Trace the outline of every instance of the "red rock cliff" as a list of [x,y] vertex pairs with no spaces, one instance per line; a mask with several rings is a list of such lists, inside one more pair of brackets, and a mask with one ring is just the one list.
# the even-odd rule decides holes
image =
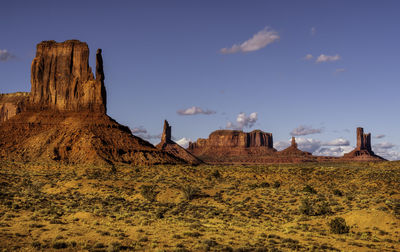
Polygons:
[[30,109],[38,110],[53,109],[61,111],[92,111],[106,113],[106,94],[104,84],[104,75],[102,61],[101,50],[97,50],[96,61],[96,80],[94,77],[91,69],[89,66],[89,49],[86,43],[75,40],[69,40],[64,42],[58,43],[54,41],[44,41],[38,44],[36,56],[33,60],[31,70],[31,80]]
[[358,127],[356,131],[357,135],[357,145],[355,149],[349,153],[344,154],[343,159],[347,159],[365,161],[373,161],[384,160],[383,158],[377,155],[372,151],[371,142],[371,133],[369,133],[365,134],[363,129],[362,127]]
[[0,123],[5,121],[9,119],[19,113],[23,111],[27,102],[29,94],[30,93],[22,92],[16,92],[18,93],[4,94],[0,94]]
[[242,131],[232,130],[218,130],[211,133],[208,139],[198,139],[197,142],[189,144],[189,149],[194,150],[199,148],[214,147],[230,147],[232,148],[237,147],[241,148],[258,147],[262,147],[273,148],[273,142],[272,133],[267,133],[260,130],[256,130],[247,133]]

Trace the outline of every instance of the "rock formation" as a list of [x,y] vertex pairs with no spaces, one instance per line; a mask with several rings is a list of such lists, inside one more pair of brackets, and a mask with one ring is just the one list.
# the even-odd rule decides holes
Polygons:
[[265,156],[270,156],[276,151],[273,147],[273,138],[271,133],[267,133],[260,130],[256,130],[247,133],[242,131],[234,130],[218,130],[211,133],[207,139],[199,139],[193,143],[189,143],[188,151],[197,156],[206,162],[217,163],[252,163],[257,162]]
[[5,122],[0,123],[0,159],[4,160],[28,162],[49,162],[53,161],[80,164],[84,163],[101,164],[127,163],[137,165],[164,164],[173,164],[184,163],[181,159],[156,148],[151,144],[133,135],[128,127],[119,124],[114,120],[106,115],[106,92],[104,84],[104,74],[101,48],[96,53],[96,79],[88,63],[89,51],[87,44],[76,40],[71,40],[60,43],[53,41],[45,41],[38,44],[36,56],[32,61],[31,84],[31,92],[27,94],[7,94],[0,97],[1,120]]
[[167,120],[164,121],[164,125],[163,132],[161,138],[161,142],[157,145],[156,146],[157,148],[166,152],[172,155],[181,159],[185,162],[194,165],[198,165],[202,163],[203,163],[203,161],[193,155],[188,151],[176,143],[171,139],[171,127],[168,122]]
[[[277,155],[281,157],[281,158],[285,157],[289,159],[290,157],[291,161],[291,162],[305,161],[305,158],[308,159],[312,158],[312,154],[311,153],[300,150],[299,150],[296,142],[295,137],[292,137],[291,142],[291,146],[281,151],[277,152]],[[296,158],[300,160],[298,160],[296,161]]]
[[70,40],[60,43],[53,41],[43,41],[37,45],[37,49],[36,56],[33,60],[31,70],[31,89],[29,109],[34,110],[39,110],[52,109],[60,111],[81,111],[106,112],[106,94],[104,84],[104,80],[103,63],[100,48],[97,52],[96,59],[96,80],[93,76],[92,70],[89,66],[89,49],[86,43],[75,40]]
[[4,94],[0,94],[0,123],[1,123],[9,119],[17,114],[22,112],[24,110],[27,103],[29,97],[29,93],[23,92],[17,92],[19,93]]
[[357,135],[357,145],[355,149],[349,153],[345,154],[344,153],[343,159],[347,159],[363,161],[375,161],[384,160],[383,158],[377,155],[372,151],[371,138],[371,133],[367,133],[365,134],[363,129],[362,127],[358,127],[356,131]]

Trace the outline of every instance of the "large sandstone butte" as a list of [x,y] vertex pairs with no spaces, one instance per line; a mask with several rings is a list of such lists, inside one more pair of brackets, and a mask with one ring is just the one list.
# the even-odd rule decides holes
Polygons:
[[349,153],[345,154],[344,153],[343,159],[349,160],[366,161],[375,161],[386,160],[381,157],[377,155],[372,151],[371,142],[371,133],[364,133],[364,131],[362,127],[358,127],[356,131],[357,133],[357,145],[355,149]]
[[262,163],[265,158],[270,156],[277,151],[273,148],[273,140],[272,133],[267,133],[260,130],[255,130],[251,132],[246,132],[235,130],[218,130],[211,133],[207,139],[199,139],[193,143],[189,143],[188,151],[206,162],[215,163]]
[[196,165],[203,163],[203,161],[193,155],[188,151],[176,143],[171,139],[171,127],[168,122],[165,119],[164,124],[163,132],[162,134],[161,141],[156,147],[172,155],[181,159],[185,162],[189,164]]
[[0,133],[0,159],[4,160],[30,162],[40,162],[59,161],[78,164],[86,163],[95,164],[103,164],[126,163],[138,165],[163,164],[173,164],[182,163],[181,159],[161,150],[159,150],[149,143],[133,135],[128,127],[119,124],[114,120],[106,115],[106,92],[104,84],[104,76],[102,55],[101,48],[96,53],[96,69],[95,78],[89,65],[89,49],[86,43],[75,40],[70,40],[60,43],[53,41],[45,41],[38,44],[36,56],[32,62],[31,81],[31,92],[27,94],[9,94],[1,96],[0,105],[1,110]]

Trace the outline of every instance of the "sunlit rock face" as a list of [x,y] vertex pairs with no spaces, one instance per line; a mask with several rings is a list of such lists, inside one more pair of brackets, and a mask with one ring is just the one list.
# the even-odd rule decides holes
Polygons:
[[100,48],[97,52],[96,59],[96,78],[94,78],[92,71],[89,65],[89,49],[87,43],[76,40],[69,40],[64,42],[58,43],[54,41],[43,41],[37,45],[37,49],[36,56],[33,60],[31,68],[31,92],[29,100],[29,109],[40,110],[53,109],[61,111],[83,111],[85,110],[106,113],[106,93],[104,85],[104,80],[103,63]]

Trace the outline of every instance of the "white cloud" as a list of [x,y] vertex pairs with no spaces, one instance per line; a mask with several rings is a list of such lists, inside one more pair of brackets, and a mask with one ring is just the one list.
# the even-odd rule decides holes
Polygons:
[[349,146],[350,144],[349,140],[348,140],[341,138],[337,138],[339,139],[335,139],[331,141],[323,143],[324,146]]
[[314,27],[313,26],[310,30],[311,35],[315,35],[316,33],[316,28]]
[[313,56],[312,54],[308,54],[303,58],[306,60],[310,60],[314,57]]
[[239,52],[243,52],[243,53],[247,52],[256,51],[265,47],[269,44],[270,44],[278,40],[280,37],[277,32],[273,30],[268,27],[265,27],[265,28],[257,33],[251,38],[240,44],[241,45],[235,44],[229,48],[223,48],[219,51],[224,54],[230,54]]
[[278,150],[279,151],[280,151],[290,146],[290,141],[277,141],[279,142],[274,142],[274,148]]
[[186,109],[180,110],[177,111],[177,114],[182,115],[192,115],[203,114],[207,115],[214,114],[217,112],[210,110],[207,109],[205,110],[199,107],[194,106]]
[[390,149],[394,147],[395,147],[395,145],[389,142],[384,142],[382,143],[374,144],[374,146],[373,144],[374,148],[379,149]]
[[7,61],[14,58],[15,56],[6,50],[1,50],[0,48],[0,61]]
[[142,126],[138,126],[140,127],[136,127],[132,129],[131,130],[132,134],[146,140],[151,141],[149,140],[161,139],[161,134],[149,134],[148,131]]
[[400,158],[400,152],[396,150],[397,148],[397,146],[389,142],[381,142],[383,143],[374,144],[372,147],[372,148],[375,153],[376,154],[386,159],[391,160],[399,160]]
[[297,128],[294,129],[289,133],[293,136],[300,136],[314,134],[321,133],[322,131],[322,129],[315,129],[310,126],[307,126],[301,125]]
[[341,59],[340,55],[337,54],[332,56],[321,54],[316,60],[317,63],[328,62],[333,62],[338,60]]
[[142,126],[138,126],[140,127],[136,127],[132,129],[131,130],[132,134],[146,134],[147,132],[147,130]]
[[335,70],[335,72],[336,74],[341,73],[346,71],[347,70],[343,68],[339,68]]
[[310,138],[296,138],[296,142],[298,146],[299,149],[305,151],[312,153],[314,152],[321,147],[321,142],[318,140]]
[[[309,138],[303,138],[299,137],[295,139],[298,146],[298,149],[312,153],[313,155],[322,156],[343,156],[343,154],[351,151],[355,147],[349,146],[349,145],[347,140],[339,138],[328,142],[321,142],[320,140]],[[275,143],[274,146],[277,150],[282,150],[290,146],[291,139],[287,141],[280,141]]]
[[374,138],[379,139],[383,138],[387,135],[381,134],[374,136]]
[[253,112],[248,116],[244,113],[239,113],[236,120],[236,123],[228,122],[226,128],[231,129],[241,130],[244,128],[251,128],[255,124],[258,119],[258,115],[257,112]]
[[339,146],[337,147],[322,147],[313,153],[314,155],[323,156],[334,156],[339,157],[344,155],[344,154],[349,152],[353,150],[353,147],[351,146]]
[[177,144],[184,148],[187,148],[189,144],[189,143],[191,140],[184,137],[185,138],[182,138],[176,141]]

